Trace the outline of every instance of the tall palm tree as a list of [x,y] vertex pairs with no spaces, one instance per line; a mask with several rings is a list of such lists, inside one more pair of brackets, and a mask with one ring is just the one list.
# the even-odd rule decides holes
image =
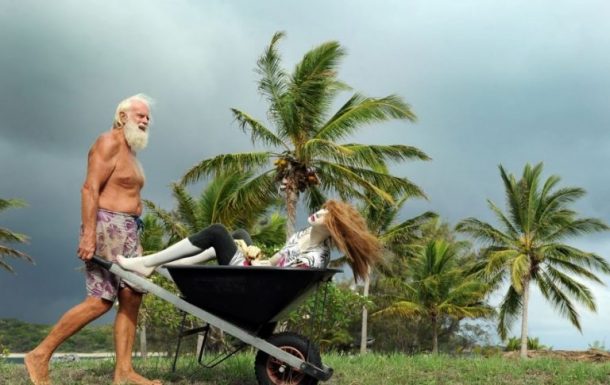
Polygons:
[[[403,195],[399,200],[393,195],[394,203],[390,203],[378,197],[371,196],[367,203],[362,209],[363,215],[366,220],[369,230],[377,236],[386,251],[392,254],[396,259],[401,258],[410,257],[416,254],[418,247],[417,243],[421,238],[421,232],[422,226],[431,220],[438,217],[437,214],[429,211],[413,218],[412,217],[397,224],[397,219],[404,205],[411,196]],[[366,353],[367,348],[368,330],[368,310],[366,306],[363,306],[362,313],[362,319],[360,349],[361,354]],[[371,282],[370,273],[364,280],[363,296],[368,298]],[[382,270],[386,271],[392,268],[389,266],[381,266]]]
[[562,315],[567,316],[576,329],[581,330],[578,313],[574,305],[573,300],[593,311],[597,308],[592,294],[586,286],[572,278],[568,273],[600,283],[602,282],[592,271],[610,272],[610,266],[602,257],[573,247],[565,243],[566,239],[579,235],[606,230],[608,226],[599,219],[591,218],[581,218],[568,206],[586,193],[583,189],[575,187],[557,188],[560,178],[552,175],[541,185],[542,162],[532,167],[529,163],[525,166],[521,179],[517,180],[514,175],[507,173],[503,167],[499,166],[506,193],[506,213],[489,200],[488,205],[502,226],[497,227],[474,218],[465,219],[458,224],[457,230],[468,234],[488,245],[482,252],[481,273],[497,285],[503,281],[510,284],[500,306],[498,332],[502,338],[506,338],[508,329],[520,312],[521,318],[521,357],[527,357],[527,327],[530,283],[536,283],[542,294]]
[[256,64],[259,76],[258,89],[268,102],[268,117],[274,127],[273,131],[261,121],[241,110],[231,109],[243,132],[249,132],[253,142],[276,149],[271,151],[224,154],[203,160],[190,169],[182,178],[182,183],[192,183],[203,177],[228,170],[257,172],[246,183],[238,199],[253,204],[269,195],[278,195],[278,186],[285,201],[288,220],[286,233],[293,234],[296,218],[296,206],[301,194],[305,196],[309,210],[321,207],[327,193],[334,192],[344,199],[355,197],[366,199],[366,192],[373,192],[391,202],[391,197],[387,190],[423,196],[423,192],[406,178],[400,178],[375,170],[377,166],[385,167],[388,161],[402,161],[410,159],[429,159],[427,155],[415,147],[403,145],[373,145],[336,142],[350,136],[363,126],[395,119],[414,121],[415,117],[408,104],[395,95],[379,98],[366,97],[356,92],[335,113],[331,112],[336,96],[349,88],[337,79],[338,64],[345,55],[344,49],[335,41],[324,43],[307,52],[290,75],[284,70],[276,46],[285,33],[277,32]]
[[[34,263],[32,257],[22,252],[8,246],[7,243],[25,243],[29,240],[26,235],[13,232],[9,229],[0,227],[0,267],[10,272],[14,273],[13,269],[6,260],[7,257],[10,257],[27,261],[27,262]],[[10,208],[17,208],[26,206],[24,201],[17,199],[4,199],[0,198],[0,212]]]
[[416,319],[422,319],[430,323],[432,330],[432,350],[433,354],[438,354],[438,336],[441,323],[446,317],[458,320],[466,318],[476,318],[492,314],[493,310],[483,302],[487,289],[487,285],[470,273],[465,258],[460,254],[464,244],[456,243],[449,243],[443,240],[429,241],[424,249],[419,251],[410,262],[411,269],[408,279],[396,283],[401,287],[404,297],[387,307],[376,312],[374,316],[390,315]]

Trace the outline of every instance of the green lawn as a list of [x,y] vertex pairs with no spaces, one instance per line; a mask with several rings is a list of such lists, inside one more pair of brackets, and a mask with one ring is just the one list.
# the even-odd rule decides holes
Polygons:
[[[324,356],[324,362],[335,369],[335,375],[325,384],[334,385],[470,385],[523,385],[527,384],[536,385],[550,384],[557,385],[575,385],[610,384],[610,363],[589,363],[540,358],[523,361],[496,356],[489,358],[480,357],[466,358],[458,358],[447,356],[436,357],[424,355],[411,356],[401,355],[382,355],[370,354],[362,357],[329,354]],[[192,359],[182,358],[176,373],[171,373],[171,359],[150,359],[146,363],[137,363],[138,370],[150,378],[160,378],[168,385],[256,385],[253,369],[254,358],[252,354],[241,354],[210,370],[202,368]],[[74,363],[57,363],[52,365],[52,380],[55,385],[90,384],[102,384],[111,383],[112,361],[81,361]],[[29,384],[23,365],[7,364],[0,364],[0,384],[21,385]]]

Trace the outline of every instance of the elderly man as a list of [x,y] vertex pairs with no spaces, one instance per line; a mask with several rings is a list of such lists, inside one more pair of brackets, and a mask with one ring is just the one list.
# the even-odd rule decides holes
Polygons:
[[114,325],[114,335],[116,354],[116,363],[114,377],[114,384],[159,385],[159,381],[151,381],[136,373],[132,366],[131,354],[135,338],[137,317],[142,298],[142,291],[90,262],[94,254],[110,260],[115,260],[118,254],[129,256],[141,255],[138,234],[142,209],[140,193],[144,183],[143,171],[136,157],[136,152],[146,147],[150,117],[150,105],[148,97],[139,93],[122,101],[117,107],[112,130],[100,135],[89,151],[86,180],[82,188],[81,214],[82,222],[78,254],[86,265],[86,280],[87,296],[84,301],[66,312],[43,341],[25,357],[25,364],[31,380],[36,385],[49,385],[48,363],[54,351],[59,345],[86,325],[111,309],[114,302],[118,297],[119,306]]

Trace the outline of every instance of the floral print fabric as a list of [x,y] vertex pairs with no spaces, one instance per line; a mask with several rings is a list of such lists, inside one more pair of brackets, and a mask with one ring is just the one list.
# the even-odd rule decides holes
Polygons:
[[[126,257],[131,257],[138,256],[141,252],[138,233],[138,218],[132,215],[100,209],[97,214],[96,235],[96,250],[95,255],[110,261],[116,262],[116,256],[120,254]],[[139,292],[143,293],[143,290],[123,281],[107,270],[91,262],[86,262],[86,284],[87,294],[94,297],[101,298],[111,301],[116,299],[119,288],[123,287],[127,285]]]

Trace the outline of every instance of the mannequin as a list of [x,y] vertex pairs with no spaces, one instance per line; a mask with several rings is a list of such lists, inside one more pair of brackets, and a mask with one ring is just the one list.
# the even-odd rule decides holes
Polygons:
[[330,250],[333,245],[346,255],[356,280],[365,278],[368,274],[369,268],[380,260],[381,249],[378,240],[367,230],[365,221],[356,209],[350,205],[341,201],[329,200],[324,204],[323,208],[308,217],[309,227],[292,235],[281,250],[266,260],[251,260],[236,244],[234,239],[243,239],[246,245],[251,245],[251,238],[243,231],[232,235],[225,227],[219,224],[212,225],[192,235],[157,253],[142,257],[126,258],[120,255],[116,257],[120,266],[148,277],[158,265],[177,264],[183,265],[203,262],[215,257],[221,265],[297,267],[309,267],[326,268],[330,260]]

